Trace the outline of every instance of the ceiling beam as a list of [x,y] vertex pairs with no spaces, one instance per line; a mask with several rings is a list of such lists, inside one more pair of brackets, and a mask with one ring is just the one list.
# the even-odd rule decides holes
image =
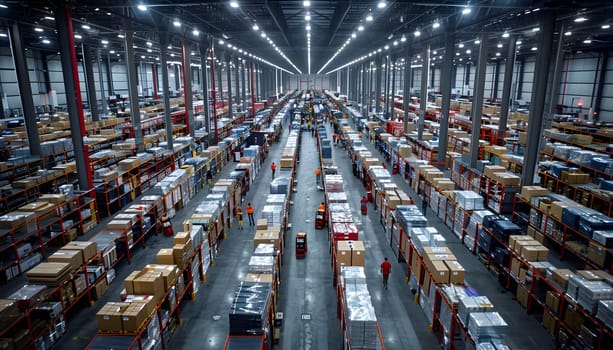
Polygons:
[[288,32],[288,28],[284,16],[283,12],[279,4],[275,3],[271,3],[267,0],[265,0],[265,6],[279,30],[287,46],[291,45],[286,33]]
[[337,33],[338,30],[343,22],[349,11],[351,7],[351,1],[348,1],[342,8],[343,4],[342,2],[337,3],[334,13],[334,16],[331,18],[340,18],[336,21],[331,21],[330,26],[330,30],[331,34],[330,38],[328,42],[328,46],[330,46]]

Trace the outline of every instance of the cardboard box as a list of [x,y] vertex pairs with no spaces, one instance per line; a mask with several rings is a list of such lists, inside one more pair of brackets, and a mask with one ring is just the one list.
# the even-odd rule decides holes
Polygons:
[[567,173],[566,177],[566,181],[571,184],[585,184],[590,182],[590,178],[589,174],[585,173]]
[[607,249],[603,246],[595,242],[590,241],[588,247],[588,259],[592,261],[596,265],[601,268],[604,268],[605,262],[606,264]]
[[280,159],[280,167],[283,168],[292,168],[294,163],[294,159],[293,158],[285,157]]
[[98,329],[101,331],[108,331],[121,332],[123,331],[122,318],[123,311],[124,311],[128,308],[130,304],[126,303],[118,302],[108,302],[96,313],[96,317],[98,322]]
[[83,265],[83,256],[81,251],[73,250],[64,250],[60,249],[55,253],[48,257],[48,261],[51,262],[69,263],[72,270],[76,270]]
[[148,271],[161,272],[164,284],[164,290],[166,291],[176,284],[179,274],[179,270],[176,265],[149,264],[144,267],[143,271]]
[[341,266],[364,266],[365,248],[363,242],[359,241],[338,241],[336,249],[337,255],[337,263]]
[[574,202],[569,202],[555,201],[551,203],[550,214],[554,217],[561,220],[563,209],[568,208],[582,206],[578,203]]
[[460,285],[464,284],[465,274],[465,270],[463,266],[457,261],[444,261],[447,266],[450,272],[449,279],[449,283],[454,284],[460,284]]
[[584,322],[584,317],[581,312],[577,311],[573,305],[569,304],[566,309],[564,313],[563,321],[569,329],[576,333],[579,332]]
[[167,248],[163,248],[158,251],[157,256],[157,263],[162,264],[169,265],[174,265],[173,249]]
[[0,329],[5,329],[20,317],[21,313],[17,304],[16,300],[8,300],[0,299]]
[[66,198],[67,197],[63,194],[43,194],[39,197],[39,201],[50,202],[48,203],[59,204],[65,202]]
[[118,220],[114,219],[116,220],[111,220],[107,225],[107,229],[110,230],[115,230],[122,231],[129,230],[132,228],[132,224],[130,220]]
[[552,281],[561,287],[564,292],[567,289],[570,276],[574,275],[574,272],[569,269],[556,269],[552,272],[551,279]]
[[256,220],[256,230],[265,230],[268,228],[267,219],[260,219]]
[[279,249],[280,245],[280,228],[274,228],[272,229],[256,230],[256,232],[253,240],[254,246],[254,250],[261,243],[267,244],[266,243],[272,244]]
[[430,263],[429,270],[431,277],[432,281],[438,284],[444,284],[449,283],[450,272],[448,267],[445,263],[445,261],[439,260],[435,260]]
[[518,285],[516,295],[517,301],[523,306],[521,307],[527,308],[528,300],[529,296],[528,290]]
[[523,186],[521,192],[520,196],[529,202],[533,196],[544,196],[548,194],[549,192],[548,190],[542,187],[538,186]]
[[560,296],[559,294],[552,291],[547,291],[546,295],[545,304],[550,307],[553,312],[557,313],[559,312],[560,300]]
[[533,241],[533,238],[527,235],[510,235],[509,238],[509,248],[515,251],[518,251],[519,245],[518,246],[518,241]]
[[173,237],[173,244],[186,244],[190,237],[189,231],[185,232],[180,232],[176,233]]
[[252,273],[248,273],[245,277],[244,281],[249,282],[269,283],[273,283],[274,279],[272,274],[265,274],[261,273],[257,274]]
[[508,170],[507,169],[501,166],[495,165],[485,165],[484,168],[483,175],[491,179],[494,177],[494,173],[500,173],[505,172]]
[[76,250],[81,252],[84,262],[88,261],[96,255],[97,250],[97,246],[95,242],[83,241],[72,241],[67,244],[60,249],[65,250]]
[[155,310],[158,303],[156,300],[155,296],[151,295],[127,295],[124,301],[124,302],[132,304],[133,303],[137,303],[144,304],[145,306],[145,310],[147,315],[151,315]]
[[153,295],[159,300],[163,296],[164,292],[164,281],[161,272],[151,271],[140,271],[134,279],[133,284],[134,293],[130,294],[143,295]]
[[107,290],[108,288],[107,280],[104,278],[100,280],[94,285],[93,291],[94,289],[94,297],[97,301],[98,300],[102,297]]
[[517,257],[513,256],[511,260],[511,272],[514,276],[518,277],[519,276],[520,268],[521,268],[523,264],[521,262]]
[[131,333],[139,331],[147,317],[147,307],[146,303],[142,302],[134,302],[129,304],[128,308],[123,311],[122,316],[122,323],[123,331],[126,332]]
[[[539,260],[539,256],[540,258],[544,253],[545,257],[548,252],[547,248],[543,246],[539,243],[537,241],[538,245],[523,245],[521,249],[521,257],[528,261],[542,261],[544,260]],[[542,251],[546,250],[547,252],[545,253]]]
[[133,283],[140,273],[140,271],[132,271],[124,280],[125,289],[127,294],[135,294],[134,288],[134,284]]
[[542,324],[546,330],[547,330],[550,335],[555,336],[555,332],[557,320],[556,319],[553,315],[546,310],[544,310],[543,313],[543,317]]

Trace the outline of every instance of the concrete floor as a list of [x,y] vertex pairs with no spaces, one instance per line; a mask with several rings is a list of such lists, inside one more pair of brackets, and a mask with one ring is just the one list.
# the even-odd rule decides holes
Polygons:
[[[280,345],[276,348],[289,349],[332,349],[342,347],[336,314],[336,294],[332,284],[332,272],[327,230],[314,230],[313,219],[316,208],[323,198],[323,192],[316,190],[314,172],[318,157],[315,147],[315,139],[305,132],[302,136],[301,156],[297,171],[297,192],[292,195],[293,204],[290,211],[290,221],[293,227],[287,234],[278,311],[284,312]],[[333,148],[334,160],[344,177],[344,186],[360,230],[360,239],[364,241],[367,249],[365,264],[368,286],[382,333],[386,349],[434,349],[439,347],[421,308],[413,302],[413,296],[405,280],[406,264],[396,263],[379,222],[379,214],[369,205],[369,214],[363,217],[359,212],[359,201],[365,190],[351,170],[351,163],[346,152]],[[247,225],[241,232],[235,224],[221,245],[221,252],[208,270],[206,283],[202,285],[195,301],[185,301],[181,313],[184,323],[178,327],[170,343],[170,349],[222,349],[228,332],[228,313],[231,303],[231,297],[238,284],[244,278],[247,263],[253,251],[252,241],[254,230]],[[427,218],[448,240],[448,244],[467,270],[467,282],[482,294],[487,295],[509,324],[509,342],[513,349],[554,349],[551,338],[532,316],[528,316],[508,292],[504,291],[477,258],[465,249],[441,221],[432,214]],[[172,238],[159,235],[150,238],[145,248],[136,249],[131,266],[121,262],[117,270],[117,277],[103,298],[90,308],[81,308],[70,318],[67,333],[55,347],[59,349],[82,349],[96,333],[97,325],[92,315],[107,301],[117,300],[125,277],[133,270],[155,261],[155,253],[159,248],[172,246]],[[256,219],[261,209],[260,204],[269,192],[270,163],[279,159],[287,135],[283,134],[282,142],[274,144],[261,172],[252,186],[244,201],[254,203]],[[296,232],[308,232],[309,252],[304,260],[296,260],[294,256],[294,239]],[[185,209],[181,210],[173,221],[176,231],[182,230],[181,221],[190,216],[198,202],[207,195],[205,191],[198,194]],[[393,263],[388,290],[382,288],[379,264],[387,255]],[[397,174],[396,183],[415,199],[416,195]],[[222,178],[235,168],[231,163],[216,178]],[[311,320],[302,320],[302,314],[310,314]],[[373,146],[366,142],[373,154],[377,154]]]

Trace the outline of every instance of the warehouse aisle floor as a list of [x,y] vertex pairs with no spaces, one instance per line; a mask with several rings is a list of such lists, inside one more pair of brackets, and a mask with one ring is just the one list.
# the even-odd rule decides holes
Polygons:
[[[499,284],[496,278],[479,260],[477,256],[473,255],[451,231],[442,220],[435,215],[432,209],[428,208],[427,215],[429,225],[434,227],[447,239],[447,244],[466,270],[466,283],[477,290],[482,295],[486,295],[494,306],[494,310],[499,312],[509,326],[507,334],[508,343],[514,350],[531,349],[543,350],[556,348],[552,338],[534,316],[528,314],[515,299],[513,295]],[[400,175],[391,175],[397,185],[414,199],[416,205],[421,209],[421,199],[417,194]],[[375,155],[382,159],[379,153],[369,141],[365,141],[364,145]],[[406,271],[407,267],[404,262],[398,266]],[[424,315],[419,306],[414,305],[419,313]],[[377,223],[377,230],[383,231],[382,226]],[[388,247],[386,251],[392,256],[392,249]],[[388,169],[391,169],[391,163],[387,163]],[[386,241],[381,235],[381,240]]]
[[[352,164],[347,152],[339,147],[333,147],[333,154],[334,162],[343,176],[344,182],[344,188],[351,206],[354,218],[358,223],[360,241],[364,240],[366,251],[365,270],[368,288],[380,327],[386,350],[423,349],[432,349],[440,348],[434,336],[428,329],[428,323],[419,306],[413,302],[413,296],[408,285],[405,280],[406,274],[406,265],[397,263],[390,247],[386,240],[383,228],[379,222],[379,213],[374,211],[372,204],[368,204],[368,215],[362,216],[360,212],[360,200],[365,193],[364,187],[358,178],[353,175]],[[380,265],[383,261],[386,256],[392,263],[392,270],[388,283],[388,290],[383,289]]]
[[[318,206],[324,200],[322,191],[317,190],[315,175],[319,160],[316,148],[316,139],[305,131],[302,135],[300,161],[297,169],[296,178],[298,182],[296,187],[297,191],[292,196],[293,204],[290,215],[292,227],[287,236],[281,282],[281,290],[279,310],[284,312],[284,318],[280,344],[282,349],[291,350],[324,349],[339,349],[341,345],[336,309],[336,293],[332,284],[332,272],[327,229],[314,230],[314,217]],[[299,232],[307,232],[308,251],[305,259],[295,259],[295,235]]]

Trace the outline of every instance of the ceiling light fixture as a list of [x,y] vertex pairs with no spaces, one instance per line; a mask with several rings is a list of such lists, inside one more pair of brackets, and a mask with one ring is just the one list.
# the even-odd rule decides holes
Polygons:
[[177,20],[174,20],[173,22],[173,26],[177,27],[181,27],[181,22]]
[[238,8],[239,6],[238,2],[236,1],[230,1],[230,6],[233,8]]
[[304,1],[303,4],[304,7],[310,7],[311,3],[310,1]]
[[306,21],[310,21],[311,19],[311,15],[307,13],[307,15],[305,15],[305,19]]
[[404,34],[401,38],[401,42],[405,42],[406,40],[406,38]]
[[474,42],[475,46],[476,45],[480,44],[480,40],[478,39],[477,38]]
[[311,30],[311,26],[310,25],[306,25],[306,30],[309,31]]
[[224,41],[220,39],[219,42],[218,40],[219,45],[224,45],[225,42]]
[[37,32],[44,32],[44,30],[42,28],[36,27],[33,29]]
[[358,31],[363,31],[364,30],[364,26],[363,25],[359,25],[358,27]]
[[386,7],[386,2],[384,1],[379,1],[379,3],[377,5],[378,8],[381,9],[382,9]]
[[592,43],[592,39],[588,38],[584,40],[583,43],[586,44],[590,44]]
[[470,14],[471,12],[471,8],[467,7],[465,7],[463,8],[461,13],[464,15]]
[[522,43],[521,39],[520,41],[519,39],[517,42],[516,40],[516,45],[521,45]]
[[440,27],[440,23],[438,20],[433,23],[433,28],[436,29]]
[[0,4],[0,8],[7,9],[8,7],[8,6],[4,4]]
[[498,49],[499,48],[502,48],[504,46],[502,45],[504,44],[501,43],[497,44]]
[[42,43],[46,44],[50,44],[50,40],[46,39],[44,39],[43,38]]
[[601,29],[609,29],[610,27],[610,25],[609,24],[605,24],[601,26]]
[[53,21],[56,19],[53,17],[49,16],[45,16],[44,19]]
[[351,35],[352,38],[356,38],[357,36],[355,32],[354,31]]
[[141,11],[147,11],[147,6],[143,4],[140,4],[136,7]]
[[106,40],[101,40],[101,42],[103,45],[107,45],[110,43]]
[[78,34],[76,34],[74,35],[75,39],[82,39],[82,36]]
[[416,37],[418,37],[422,34],[421,33],[417,28],[414,33],[415,38]]
[[194,28],[192,32],[193,35],[195,36],[199,36],[199,30],[195,28]]
[[117,36],[118,38],[122,38],[122,39],[126,37],[122,34],[118,34]]
[[82,25],[82,28],[88,30],[89,30],[92,28],[88,25],[84,25],[86,24]]
[[532,32],[537,32],[541,29],[538,27],[536,27],[532,29]]
[[536,51],[537,49],[537,47],[532,47],[531,49],[532,51]]
[[574,22],[579,23],[586,21],[587,21],[587,18],[586,18],[582,16],[579,17],[575,19],[574,18]]
[[464,44],[463,43],[459,43],[458,46],[459,48],[463,48],[464,46]]
[[498,52],[494,55],[499,56],[502,54],[499,52]]
[[255,23],[252,27],[252,30],[256,31],[259,30],[259,26],[256,24]]
[[507,32],[504,32],[502,36],[503,38],[507,38],[511,35]]
[[110,50],[109,52],[110,54],[114,54],[117,53],[113,50]]
[[266,38],[266,36],[267,36],[265,32],[261,32],[261,37]]
[[566,36],[571,36],[572,34],[572,32],[570,31],[568,31],[563,34]]
[[373,16],[370,14],[366,16],[366,21],[369,22],[373,21]]

